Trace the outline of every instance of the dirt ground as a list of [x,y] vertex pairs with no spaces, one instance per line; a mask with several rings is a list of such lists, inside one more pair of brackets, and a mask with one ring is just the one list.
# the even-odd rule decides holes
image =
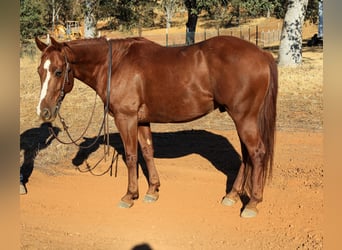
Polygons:
[[[126,190],[127,180],[124,164],[119,160],[117,178],[107,174],[100,177],[70,169],[66,171],[65,166],[71,167],[70,160],[66,160],[60,167],[58,175],[51,175],[35,169],[27,186],[29,190],[28,194],[20,196],[21,212],[21,249],[27,249],[322,249],[323,233],[322,227],[323,219],[323,189],[322,134],[315,132],[278,132],[274,176],[272,183],[265,188],[264,200],[259,206],[260,213],[256,219],[243,219],[239,217],[241,202],[232,207],[225,207],[220,204],[221,199],[225,193],[226,185],[229,178],[209,161],[213,160],[218,166],[223,159],[231,160],[238,156],[230,152],[230,143],[236,147],[238,142],[234,132],[214,131],[191,131],[178,133],[160,134],[156,143],[168,149],[158,149],[166,154],[156,160],[162,183],[159,200],[154,204],[147,204],[138,199],[131,209],[122,209],[117,207],[117,203]],[[183,140],[190,140],[194,146],[183,155],[178,156],[179,148],[183,148]],[[141,194],[146,190],[146,182],[141,173],[139,183]],[[100,174],[106,169],[102,168],[93,172]],[[205,139],[210,140],[206,146]],[[218,164],[214,157],[218,157]]]
[[[127,171],[122,159],[122,145],[115,128],[111,128],[110,143],[119,154],[116,167],[109,169],[111,156],[91,171],[87,171],[86,161],[93,167],[103,154],[103,145],[97,144],[91,150],[85,151],[71,145],[64,145],[54,140],[47,142],[49,136],[47,130],[35,116],[35,107],[39,97],[38,77],[35,70],[37,62],[21,61],[21,163],[30,158],[33,170],[27,184],[28,194],[20,197],[21,249],[171,249],[323,249],[323,134],[322,130],[323,104],[322,98],[323,76],[323,50],[306,49],[303,66],[295,69],[280,69],[277,133],[273,179],[265,188],[264,200],[259,206],[259,215],[252,219],[240,219],[241,201],[232,207],[224,207],[220,202],[232,180],[240,159],[239,141],[232,123],[225,113],[215,112],[195,122],[175,125],[152,125],[155,148],[155,160],[161,181],[160,198],[155,204],[145,204],[140,197],[131,209],[120,209],[117,205],[127,188]],[[87,107],[79,107],[73,102],[78,93],[84,95],[86,90],[76,86],[74,97],[70,94],[69,102],[64,103],[63,111],[75,136],[82,130],[89,117]],[[144,166],[142,162],[139,171],[139,187],[141,198],[147,189],[147,183],[142,170]],[[94,124],[85,143],[90,143],[96,134],[97,128]],[[72,119],[72,110],[85,114]],[[91,94],[89,103],[94,103]],[[60,131],[62,138],[66,134]],[[54,126],[61,128],[60,123]]]

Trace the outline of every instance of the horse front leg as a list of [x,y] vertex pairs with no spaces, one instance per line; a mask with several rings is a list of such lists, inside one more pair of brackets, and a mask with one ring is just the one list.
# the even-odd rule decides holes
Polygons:
[[138,186],[137,167],[137,146],[138,142],[137,137],[137,119],[133,117],[117,116],[115,119],[116,125],[119,131],[122,140],[124,145],[125,155],[125,161],[128,171],[128,185],[127,192],[122,198],[118,206],[124,208],[129,208],[134,205],[134,200],[139,198]]
[[150,124],[142,124],[144,125],[139,125],[138,130],[138,140],[147,166],[148,172],[148,181],[149,187],[147,192],[144,198],[144,202],[151,203],[151,202],[155,202],[159,197],[159,192],[160,182],[158,173],[155,166],[154,159],[154,149],[152,140],[152,136],[150,128]]

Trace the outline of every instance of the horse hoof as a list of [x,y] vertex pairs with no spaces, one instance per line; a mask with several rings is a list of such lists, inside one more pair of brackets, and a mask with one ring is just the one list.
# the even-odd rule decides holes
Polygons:
[[20,195],[22,195],[27,194],[27,190],[24,184],[20,183]]
[[255,208],[246,208],[242,211],[241,216],[243,218],[253,218],[257,216],[258,212],[259,211]]
[[119,208],[129,208],[133,206],[133,201],[132,203],[128,203],[124,201],[120,201],[118,205]]
[[150,194],[146,194],[143,200],[145,203],[152,203],[157,201],[159,197],[155,195]]
[[232,205],[236,204],[237,201],[231,198],[226,197],[225,196],[221,202],[222,205],[229,206],[234,206]]

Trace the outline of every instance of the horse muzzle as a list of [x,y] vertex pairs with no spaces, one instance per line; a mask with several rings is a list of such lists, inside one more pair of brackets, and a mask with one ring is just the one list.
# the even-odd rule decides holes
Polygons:
[[48,108],[44,108],[44,110],[43,108],[40,114],[41,119],[45,122],[50,122],[54,121],[57,115],[57,108],[53,108],[52,110],[53,110],[52,112],[51,109]]

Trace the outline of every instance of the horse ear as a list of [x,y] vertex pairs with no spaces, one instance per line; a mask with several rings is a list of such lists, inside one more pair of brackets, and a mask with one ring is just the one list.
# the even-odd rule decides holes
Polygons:
[[35,37],[35,40],[36,44],[40,51],[46,50],[45,49],[48,45],[41,41],[41,39],[40,41],[38,37]]
[[58,49],[61,50],[63,46],[63,43],[60,43],[52,37],[50,39],[52,45]]
[[68,43],[64,42],[59,42],[52,37],[50,39],[52,46],[53,46],[60,51],[65,51],[71,48],[69,46]]

